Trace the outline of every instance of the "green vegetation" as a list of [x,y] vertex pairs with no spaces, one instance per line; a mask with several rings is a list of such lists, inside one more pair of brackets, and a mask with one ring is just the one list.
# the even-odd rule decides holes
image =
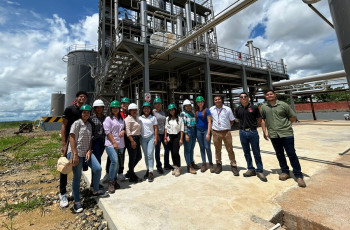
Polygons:
[[19,129],[20,124],[25,123],[32,123],[32,121],[14,121],[12,122],[0,122],[0,129],[18,128]]
[[33,171],[42,169],[44,167],[42,165],[38,164],[34,164],[29,167],[28,168],[29,171]]
[[0,140],[0,150],[4,149],[12,145],[25,140],[26,138],[26,137],[18,135],[14,135],[14,136],[1,137]]
[[23,211],[28,212],[38,207],[40,207],[44,205],[44,202],[41,196],[37,197],[35,197],[31,199],[27,199],[27,201],[19,202],[20,203],[9,204],[8,201],[5,201],[5,206],[0,208],[0,213],[10,212],[13,211],[15,212],[19,212]]

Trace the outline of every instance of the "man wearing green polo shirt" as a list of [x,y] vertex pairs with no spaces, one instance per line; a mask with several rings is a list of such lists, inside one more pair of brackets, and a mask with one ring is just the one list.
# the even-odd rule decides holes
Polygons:
[[299,187],[306,187],[298,158],[295,151],[294,144],[294,136],[293,132],[292,123],[296,121],[296,115],[294,111],[285,103],[276,99],[276,93],[272,90],[267,90],[265,93],[265,97],[266,101],[261,107],[262,122],[261,124],[265,139],[268,140],[270,139],[275,150],[277,159],[278,159],[282,172],[279,177],[280,180],[284,181],[290,178],[289,169],[284,152],[286,150],[290,163],[293,168],[293,173],[296,178]]

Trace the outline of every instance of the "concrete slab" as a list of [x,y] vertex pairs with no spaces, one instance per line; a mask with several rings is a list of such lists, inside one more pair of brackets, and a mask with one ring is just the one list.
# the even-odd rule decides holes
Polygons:
[[[176,178],[169,172],[163,175],[155,174],[155,180],[151,183],[146,181],[136,184],[131,184],[127,182],[120,182],[122,189],[118,190],[108,198],[99,200],[100,207],[105,210],[104,215],[108,221],[110,229],[264,229],[268,228],[255,219],[270,220],[282,210],[278,202],[278,198],[291,189],[307,193],[311,188],[298,188],[296,182],[292,179],[283,182],[278,180],[279,166],[271,143],[263,139],[261,128],[259,129],[262,158],[266,175],[268,179],[267,183],[262,182],[256,177],[245,179],[242,175],[246,168],[246,163],[239,140],[238,131],[232,131],[234,149],[240,171],[240,177],[234,177],[230,169],[227,153],[223,146],[223,160],[224,170],[220,175],[212,174],[208,171],[204,173],[197,171],[197,175],[191,175],[187,173],[185,167],[182,167],[182,175]],[[296,150],[301,162],[302,170],[305,175],[306,183],[311,186],[315,176],[329,165],[337,165],[334,161],[339,158],[339,154],[349,149],[350,131],[350,123],[346,121],[323,121],[312,122],[308,121],[299,123],[294,125]],[[135,170],[141,178],[145,172],[144,157]],[[201,162],[199,147],[197,143],[194,158],[197,163]],[[183,154],[183,146],[180,151],[182,165],[185,165]],[[90,180],[90,170],[84,173],[86,179]],[[106,154],[104,154],[102,166],[105,167]],[[216,150],[212,144],[213,156]],[[305,198],[297,196],[296,200]],[[128,157],[126,157],[126,167]]]

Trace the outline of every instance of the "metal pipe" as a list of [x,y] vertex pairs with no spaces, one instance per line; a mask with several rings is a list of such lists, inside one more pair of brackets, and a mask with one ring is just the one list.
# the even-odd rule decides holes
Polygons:
[[250,58],[252,62],[252,67],[256,67],[255,57],[254,54],[253,46],[253,42],[252,40],[248,40],[246,46],[248,47],[249,51]]
[[[241,76],[232,74],[218,72],[212,71],[211,70],[210,74],[220,76],[228,77],[237,79],[241,79]],[[265,79],[256,78],[252,77],[247,77],[247,80],[249,80],[263,82],[267,82],[267,80]]]
[[140,4],[140,8],[141,26],[141,41],[145,43],[147,42],[147,4],[146,0],[141,0]]
[[114,0],[114,16],[115,24],[114,22],[115,26],[115,36],[116,44],[117,46],[117,42],[119,41],[119,36],[118,21],[118,0]]
[[[177,33],[176,31],[177,36],[178,36],[182,37],[183,36],[183,32],[182,19],[183,21],[182,16],[182,14],[178,14],[177,16],[176,14],[176,27]],[[184,47],[179,47],[180,52],[181,51],[184,51]],[[177,38],[178,41],[178,37]]]
[[[186,35],[190,33],[192,29],[192,25],[191,12],[191,8],[190,1],[187,1],[185,5],[186,21]],[[188,46],[188,50],[186,51],[191,52],[193,49],[192,42],[193,41],[189,42]]]
[[342,71],[338,71],[332,72],[316,75],[309,76],[301,78],[290,80],[283,81],[277,82],[272,83],[273,87],[286,86],[288,86],[294,84],[301,84],[303,83],[317,81],[334,79],[339,78],[346,77],[346,74],[344,70],[340,70]]
[[307,5],[319,16],[330,26],[334,29],[334,25],[326,18],[314,7],[310,4]]

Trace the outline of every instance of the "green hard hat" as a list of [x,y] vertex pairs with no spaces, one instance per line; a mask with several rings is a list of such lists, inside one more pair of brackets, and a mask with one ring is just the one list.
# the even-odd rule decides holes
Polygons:
[[90,105],[86,104],[85,104],[81,106],[80,109],[82,111],[91,111],[92,109]]
[[173,104],[169,104],[168,106],[168,110],[175,109],[177,107]]
[[153,104],[158,103],[162,103],[162,102],[161,98],[155,98],[153,102]]
[[150,102],[144,102],[143,105],[143,107],[148,107],[146,106],[150,107],[151,107],[151,106]]
[[120,105],[119,101],[115,100],[111,102],[110,105],[111,109],[113,107],[120,107]]
[[127,97],[125,97],[121,99],[121,103],[130,103],[130,99]]
[[196,102],[205,101],[203,97],[202,96],[198,96],[196,99]]

